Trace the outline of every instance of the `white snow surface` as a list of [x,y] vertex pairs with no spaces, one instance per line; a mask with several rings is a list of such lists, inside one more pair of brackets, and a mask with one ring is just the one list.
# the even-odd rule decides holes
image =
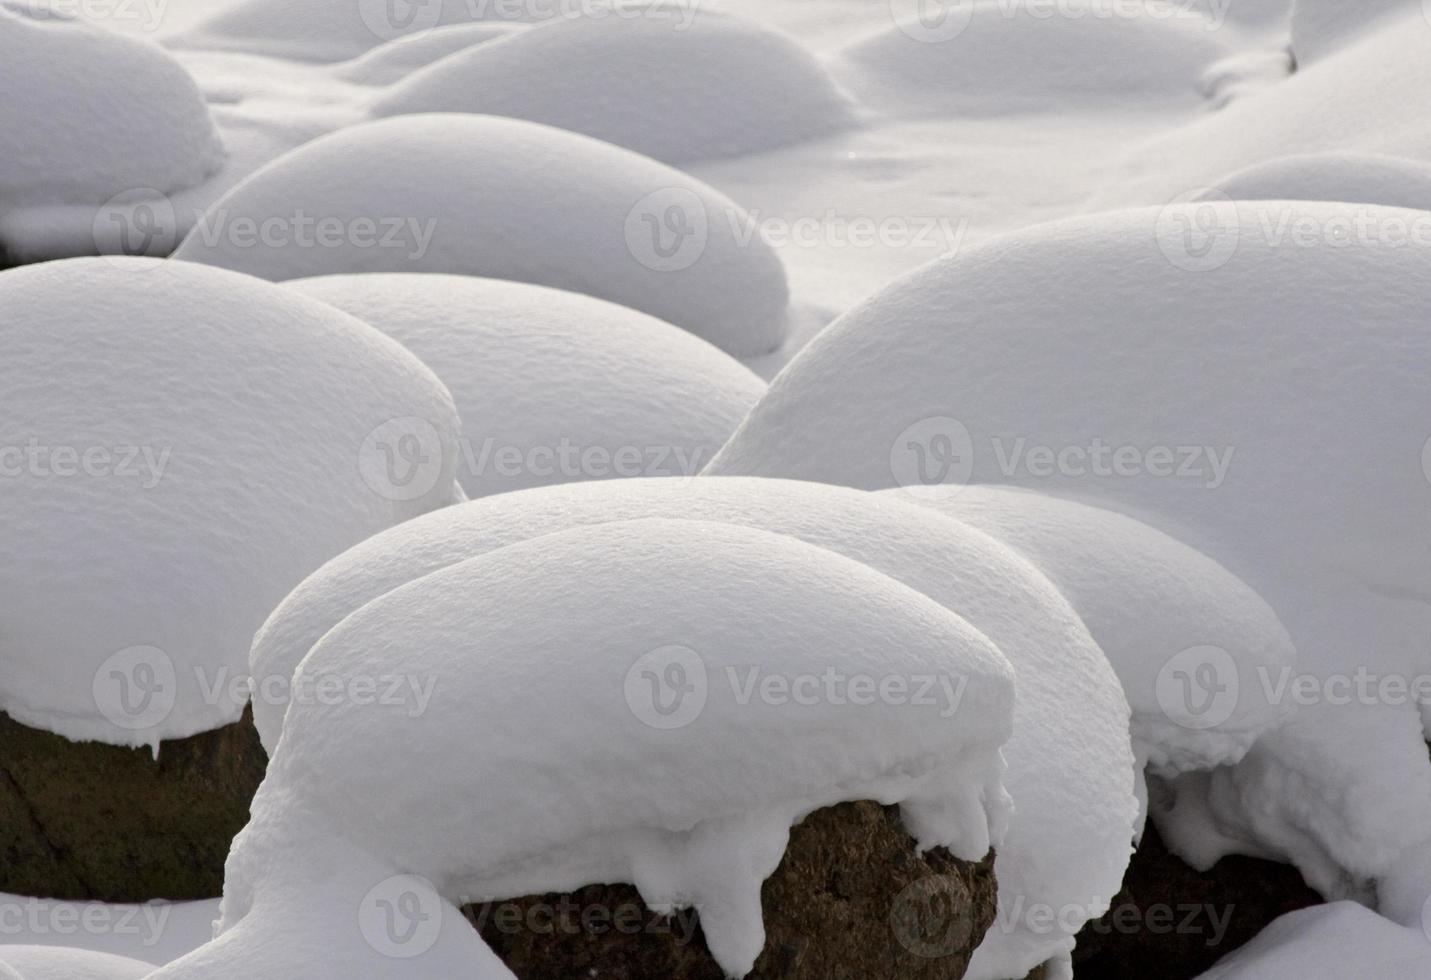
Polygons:
[[1200,197],[1204,200],[1305,200],[1359,202],[1431,211],[1431,167],[1420,160],[1372,153],[1348,152],[1330,152],[1292,155],[1249,167],[1219,180]]
[[[1020,552],[1053,581],[1087,626],[1115,669],[1132,709],[1131,732],[1138,758],[1160,777],[1237,762],[1263,733],[1285,720],[1293,705],[1268,698],[1258,678],[1296,667],[1296,652],[1284,627],[1260,596],[1215,562],[1160,531],[1116,512],[1020,489],[991,486],[967,486],[950,493],[939,487],[900,487],[886,492],[913,500],[980,529]],[[1226,704],[1217,698],[1188,706],[1177,672],[1183,659],[1191,666],[1214,657],[1234,685]]]
[[1295,911],[1278,918],[1249,943],[1202,974],[1199,980],[1278,980],[1295,977],[1307,980],[1387,980],[1394,977],[1409,980],[1431,977],[1431,942],[1425,929],[1403,927],[1378,916],[1356,903],[1344,901]]
[[[1085,917],[1100,915],[1121,883],[1132,831],[1132,761],[1127,732],[1128,709],[1106,660],[1066,602],[1030,564],[976,529],[911,505],[843,488],[787,481],[732,478],[687,481],[634,480],[608,485],[587,483],[494,497],[446,509],[370,539],[315,573],[282,604],[256,638],[251,661],[255,676],[277,678],[279,691],[309,647],[353,610],[408,581],[494,548],[576,526],[649,517],[721,521],[792,536],[862,563],[940,602],[990,638],[1008,658],[1019,678],[1013,733],[1003,752],[1010,768],[1005,782],[1017,808],[996,861],[1003,912],[974,958],[970,976],[992,978],[1024,974],[1041,962],[1072,950],[1072,933],[1037,928],[1034,908],[1078,908],[1068,919],[1075,931]],[[282,723],[281,704],[259,703],[256,718],[266,745],[274,746]]]
[[391,336],[437,372],[453,394],[462,422],[463,441],[457,476],[469,498],[553,483],[643,475],[692,477],[709,461],[764,391],[765,383],[724,352],[680,329],[639,312],[579,294],[510,281],[432,274],[361,274],[290,281],[287,286],[344,310]]
[[1110,4],[1099,0],[1064,0],[1057,4],[1000,0],[967,0],[930,11],[910,3],[890,3],[893,11],[918,10],[917,14],[880,28],[846,49],[840,71],[855,96],[886,114],[999,115],[1055,112],[1060,106],[1085,109],[1092,102],[1147,106],[1155,100],[1169,108],[1196,108],[1205,98],[1199,82],[1206,71],[1230,52],[1219,37],[1222,23],[1189,3]]
[[[3,536],[0,587],[8,608],[0,667],[0,708],[23,723],[79,739],[155,747],[160,739],[186,736],[236,720],[245,702],[246,651],[253,632],[287,591],[331,555],[385,528],[454,500],[458,421],[450,395],[433,374],[398,344],[345,313],[259,280],[188,263],[112,257],[25,266],[0,274],[5,359],[0,365],[0,435],[6,479],[0,480],[0,516],[13,532]],[[390,477],[385,450],[420,453],[432,485],[421,495]]]
[[22,206],[97,205],[116,195],[146,188],[153,197],[198,183],[218,169],[225,155],[204,101],[192,79],[167,51],[150,41],[121,36],[83,22],[44,14],[35,6],[0,4],[0,136],[0,242],[4,242],[6,212]]
[[0,944],[0,977],[4,980],[139,980],[152,972],[154,968],[150,963],[112,954],[50,946],[10,945]]
[[0,963],[13,946],[51,947],[66,950],[81,950],[147,963],[150,971],[210,941],[219,905],[219,899],[173,902],[159,900],[142,903],[109,903],[61,900],[0,893],[0,904],[6,921],[0,935]]
[[[590,138],[525,121],[487,116],[436,113],[397,117],[348,128],[314,141],[264,167],[215,203],[177,250],[174,257],[217,265],[275,280],[356,272],[440,272],[512,279],[588,293],[668,320],[741,357],[766,353],[782,343],[788,294],[783,267],[735,203],[699,181],[648,158]],[[278,227],[279,233],[259,239],[233,231],[244,218]],[[333,226],[333,234],[322,239],[318,218]],[[301,235],[303,215],[313,224]]]
[[[732,977],[748,973],[763,943],[759,887],[780,861],[791,825],[816,808],[855,798],[898,804],[920,848],[943,846],[969,860],[1001,841],[1009,816],[999,749],[1013,731],[1013,671],[996,646],[969,623],[929,598],[865,565],[787,536],[716,522],[643,519],[572,528],[496,549],[414,579],[359,608],[326,634],[303,660],[296,679],[391,674],[433,681],[425,707],[294,700],[248,825],[230,852],[218,939],[275,899],[309,835],[346,841],[392,870],[429,877],[443,898],[500,897],[568,890],[590,882],[632,881],[654,910],[695,906],[714,957]],[[806,701],[743,695],[737,675],[818,678],[828,673],[845,678],[938,677],[952,698],[821,696]],[[159,976],[201,976],[182,961]]]
[[[870,489],[938,481],[952,495],[964,484],[1005,483],[1089,502],[1160,528],[1227,569],[1264,599],[1293,637],[1300,669],[1256,678],[1284,701],[1294,696],[1283,681],[1311,682],[1315,702],[1343,697],[1342,681],[1363,674],[1394,685],[1378,702],[1408,714],[1395,746],[1354,737],[1363,720],[1356,700],[1328,712],[1324,730],[1347,728],[1324,752],[1338,755],[1339,793],[1328,801],[1289,798],[1281,809],[1323,808],[1327,823],[1346,823],[1343,800],[1364,799],[1403,815],[1420,805],[1430,768],[1413,714],[1431,664],[1424,638],[1431,629],[1431,575],[1420,534],[1431,506],[1426,426],[1417,395],[1431,367],[1431,271],[1419,249],[1384,247],[1375,238],[1346,249],[1331,231],[1310,246],[1262,237],[1267,215],[1336,230],[1362,215],[1373,230],[1409,227],[1423,212],[1303,201],[1192,205],[1091,216],[1017,233],[904,278],[821,334],[787,367],[706,472],[812,479]],[[1219,696],[1230,680],[1219,657],[1193,654],[1182,664],[1200,703]],[[1290,748],[1301,730],[1267,743],[1294,777],[1317,753]],[[1334,858],[1353,874],[1360,862],[1343,837]]]
[[1427,8],[1418,0],[1356,0],[1355,4],[1341,0],[1294,0],[1290,25],[1292,50],[1301,63],[1310,63],[1354,42],[1388,18],[1414,11],[1428,18],[1425,26],[1431,27],[1431,8]]
[[589,135],[669,163],[749,154],[830,133],[854,122],[849,99],[836,89],[820,64],[791,37],[753,21],[683,4],[641,4],[622,17],[608,12],[557,18],[508,36],[504,41],[463,50],[415,72],[383,94],[373,107],[377,116],[429,112],[468,112],[517,117]]
[[364,85],[383,86],[402,80],[412,73],[459,51],[470,50],[477,46],[510,35],[521,28],[517,24],[480,22],[469,24],[453,24],[413,36],[401,37],[378,46],[360,56],[335,67],[335,74],[344,79]]

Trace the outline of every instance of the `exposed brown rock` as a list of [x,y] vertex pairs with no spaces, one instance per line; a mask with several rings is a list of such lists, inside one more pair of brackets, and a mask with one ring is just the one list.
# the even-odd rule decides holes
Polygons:
[[78,742],[22,725],[0,712],[0,891],[39,897],[134,902],[157,898],[194,899],[221,895],[224,863],[233,836],[247,823],[250,801],[265,772],[266,758],[247,710],[240,722],[184,739],[162,742],[157,762],[148,748],[132,749],[91,742]]
[[[996,896],[992,853],[977,863],[958,861],[941,848],[916,857],[913,841],[900,825],[897,809],[859,801],[817,811],[792,830],[790,844],[777,872],[765,883],[762,895],[767,941],[750,980],[953,980],[963,976],[974,949],[994,920]],[[600,884],[566,895],[551,894],[467,907],[466,912],[495,951],[522,980],[725,980],[709,954],[695,912],[686,912],[668,920],[650,913],[633,886]]]

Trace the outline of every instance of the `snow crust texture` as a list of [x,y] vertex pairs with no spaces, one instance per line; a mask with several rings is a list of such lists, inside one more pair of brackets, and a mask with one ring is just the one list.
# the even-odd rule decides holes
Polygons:
[[1202,975],[1198,980],[1265,980],[1284,977],[1302,977],[1308,980],[1380,980],[1392,977],[1409,978],[1431,976],[1431,943],[1423,930],[1399,926],[1355,903],[1343,901],[1292,912],[1276,920],[1255,939]]
[[[523,121],[463,114],[421,114],[354,126],[316,140],[271,163],[215,203],[174,255],[276,280],[328,274],[368,272],[439,272],[511,279],[583,292],[643,311],[681,326],[740,357],[764,353],[781,345],[788,296],[784,268],[735,203],[699,181],[644,157],[586,137]],[[295,235],[258,242],[204,230],[228,228],[238,218],[287,224],[304,214],[353,229],[358,221],[387,229],[387,244],[341,235],[327,245]]]
[[139,980],[153,972],[153,964],[112,954],[60,947],[0,944],[0,977],[4,980]]
[[[0,664],[0,707],[16,719],[72,738],[148,746],[234,721],[249,696],[243,682],[249,638],[283,594],[328,557],[378,531],[453,500],[459,423],[450,395],[431,372],[393,341],[344,313],[259,280],[188,263],[117,259],[82,259],[23,267],[0,274],[5,359],[0,365],[0,445],[5,447],[0,509],[7,532],[0,544],[0,589],[8,609]],[[410,478],[403,448],[427,461]]]
[[291,281],[285,285],[357,316],[395,339],[433,368],[452,391],[462,419],[463,447],[458,476],[469,499],[549,483],[634,476],[693,476],[709,461],[765,390],[765,384],[732,357],[686,332],[634,310],[578,294],[509,281],[442,275],[364,274]]
[[1316,154],[1296,154],[1249,167],[1218,181],[1201,197],[1205,200],[1300,200],[1358,202],[1422,210],[1431,209],[1431,166],[1414,159],[1370,153],[1320,153]]

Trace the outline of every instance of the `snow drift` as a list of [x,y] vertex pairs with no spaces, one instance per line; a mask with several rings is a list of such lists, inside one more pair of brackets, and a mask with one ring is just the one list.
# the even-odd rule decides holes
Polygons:
[[335,74],[349,81],[365,85],[386,86],[405,78],[413,72],[459,51],[464,51],[522,30],[518,24],[480,22],[450,25],[413,37],[402,37],[381,45],[335,68]]
[[[741,357],[769,352],[783,341],[788,293],[783,266],[738,205],[691,177],[644,157],[586,137],[524,121],[462,114],[410,115],[352,127],[313,141],[269,164],[215,203],[175,253],[175,257],[214,264],[274,280],[346,272],[446,272],[511,279],[587,293],[666,319]],[[245,219],[274,232],[263,237],[237,235]],[[322,240],[317,233],[326,223],[331,233]]]
[[1424,5],[1418,0],[1359,0],[1355,3],[1347,3],[1340,0],[1294,0],[1291,21],[1292,50],[1300,63],[1308,64],[1340,48],[1351,44],[1386,19],[1397,14],[1414,11],[1421,12]]
[[1217,181],[1201,198],[1205,200],[1302,200],[1356,202],[1425,210],[1431,209],[1431,167],[1418,160],[1379,154],[1330,152],[1310,154],[1295,154],[1252,166]]
[[787,35],[742,18],[692,10],[686,20],[659,6],[635,18],[606,14],[558,18],[520,32],[503,41],[454,54],[406,78],[374,103],[378,116],[422,112],[471,112],[517,117],[589,135],[669,163],[750,154],[831,132],[852,123],[850,107],[816,60]]
[[0,4],[0,90],[7,94],[0,102],[0,242],[6,210],[23,206],[98,205],[123,192],[146,190],[155,196],[196,184],[217,169],[223,160],[223,150],[204,101],[190,75],[158,45],[57,16],[28,16],[21,7]]
[[0,944],[0,980],[139,980],[154,971],[154,964],[106,953],[52,946],[10,945]]
[[552,483],[642,475],[693,476],[710,460],[765,389],[764,383],[737,361],[698,338],[642,313],[582,295],[509,281],[441,275],[372,274],[297,280],[286,285],[362,319],[397,340],[435,371],[452,392],[462,421],[463,451],[457,476],[469,498]]
[[[1038,964],[1071,951],[1073,931],[1088,917],[1099,915],[1120,885],[1132,833],[1132,759],[1127,736],[1127,705],[1102,653],[1053,586],[1029,564],[979,531],[917,507],[842,488],[796,482],[734,479],[686,481],[635,480],[612,484],[582,484],[493,497],[426,516],[366,541],[316,572],[287,598],[254,640],[252,671],[282,689],[307,650],[350,612],[410,580],[505,545],[576,526],[649,517],[719,521],[795,537],[862,563],[939,602],[983,632],[1007,656],[1020,678],[1013,735],[1004,750],[1009,767],[1006,783],[1017,808],[996,861],[1003,911],[974,958],[971,976],[1019,976]],[[256,719],[266,746],[274,747],[282,724],[281,705],[264,703]],[[1031,917],[1040,909],[1068,910],[1069,932],[1040,930]]]
[[1268,978],[1303,977],[1312,980],[1381,980],[1392,977],[1431,977],[1431,946],[1424,931],[1398,926],[1352,902],[1339,902],[1292,912],[1276,920],[1246,946],[1219,962],[1213,969],[1203,974],[1198,980],[1264,980]]
[[[714,957],[734,977],[748,972],[763,942],[759,887],[780,861],[791,825],[813,809],[856,798],[898,803],[920,847],[945,846],[964,859],[982,856],[1008,822],[999,747],[1011,734],[1014,676],[992,641],[940,604],[861,564],[785,536],[712,522],[643,519],[553,533],[461,561],[408,582],[348,615],[304,657],[298,675],[348,679],[381,672],[435,680],[425,706],[294,701],[249,824],[230,854],[218,939],[155,977],[307,976],[303,965],[339,961],[353,978],[402,975],[344,934],[309,943],[302,962],[275,969],[282,949],[332,912],[335,884],[295,873],[294,865],[357,851],[336,879],[352,892],[340,912],[351,919],[352,900],[398,872],[425,877],[446,901],[568,890],[589,882],[632,881],[655,910],[695,906]],[[944,677],[958,690],[957,707],[942,699],[827,697],[812,701],[743,696],[733,677],[751,671],[797,680],[801,677]],[[471,976],[471,965],[442,958],[408,961],[408,975]],[[287,912],[278,943],[259,932]],[[358,890],[345,868],[377,874]]]
[[8,609],[0,671],[0,708],[23,723],[74,738],[140,746],[213,728],[237,719],[245,701],[246,654],[250,635],[287,591],[322,562],[369,535],[453,500],[458,421],[450,396],[433,374],[397,344],[346,314],[264,282],[192,264],[119,258],[74,260],[24,267],[0,274],[5,359],[0,365],[0,514],[5,528],[0,584]]

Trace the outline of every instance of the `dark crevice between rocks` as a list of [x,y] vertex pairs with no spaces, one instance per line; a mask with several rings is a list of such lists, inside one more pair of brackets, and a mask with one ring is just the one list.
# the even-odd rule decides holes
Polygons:
[[26,726],[0,714],[0,891],[39,897],[135,903],[156,898],[183,900],[221,895],[224,864],[232,838],[248,821],[250,800],[262,779],[267,761],[247,710],[240,722],[187,738],[163,742],[157,761],[149,750],[77,741]]
[[[761,888],[766,942],[750,980],[956,980],[965,974],[970,956],[995,918],[996,893],[992,852],[979,862],[963,862],[939,848],[919,856],[895,809],[866,801],[843,804],[814,812],[794,828],[781,865]],[[653,914],[630,885],[593,885],[572,893],[543,895],[468,906],[463,911],[520,980],[726,980],[711,957],[695,911],[684,911],[669,920]]]

